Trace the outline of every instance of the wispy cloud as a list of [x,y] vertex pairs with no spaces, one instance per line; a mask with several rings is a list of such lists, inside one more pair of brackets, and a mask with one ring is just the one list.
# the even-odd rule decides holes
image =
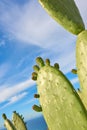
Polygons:
[[7,63],[0,64],[0,80],[6,75],[10,68],[10,64],[6,62]]
[[27,101],[24,103],[23,104],[24,106],[33,102],[35,102],[35,99],[33,97],[32,99]]
[[16,96],[13,96],[7,100],[8,102],[4,105],[1,107],[0,108],[1,109],[2,109],[16,102],[17,102],[23,98],[27,95],[27,92],[23,92],[23,93],[15,95]]
[[0,94],[1,92],[0,97],[0,102],[2,102],[6,101],[11,97],[16,96],[14,95],[18,94],[23,91],[27,89],[33,85],[34,85],[34,82],[30,79],[31,80],[27,80],[25,81],[20,83],[13,86],[9,86],[11,87],[7,86],[3,87],[4,86],[0,87]]
[[45,15],[44,11],[41,11],[41,9],[38,3],[37,5],[37,2],[34,2],[34,0],[31,1],[33,2],[30,2],[26,4],[22,7],[15,5],[17,4],[8,3],[9,7],[10,5],[10,10],[8,7],[5,3],[1,2],[2,6],[1,10],[0,8],[1,14],[0,24],[4,27],[2,28],[6,29],[4,30],[11,34],[11,36],[13,36],[15,38],[28,43],[40,44],[40,40],[41,41],[46,37],[48,36],[48,33],[53,31],[54,26],[50,19]]

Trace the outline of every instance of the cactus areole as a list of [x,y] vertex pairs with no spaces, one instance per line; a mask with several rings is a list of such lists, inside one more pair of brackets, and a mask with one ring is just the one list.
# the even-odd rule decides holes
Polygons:
[[[38,94],[40,95],[39,99],[43,114],[48,126],[49,130],[87,130],[87,114],[86,110],[79,97],[77,93],[74,89],[72,85],[64,75],[59,69],[59,65],[56,64],[56,67],[55,65],[53,66],[50,65],[50,61],[49,64],[47,59],[45,64],[42,58],[41,60],[41,57],[38,57],[36,60],[36,61],[40,67],[39,67],[38,71],[36,71],[37,75],[37,79],[35,79],[37,83]],[[34,78],[34,74],[32,78],[33,80]],[[38,69],[33,69],[36,70],[37,70]],[[36,77],[36,74],[35,75]]]
[[74,34],[77,35],[83,30],[85,29],[84,24],[79,11],[74,1],[75,0],[39,0],[39,2],[42,6],[48,13],[52,18],[65,28],[65,29]]

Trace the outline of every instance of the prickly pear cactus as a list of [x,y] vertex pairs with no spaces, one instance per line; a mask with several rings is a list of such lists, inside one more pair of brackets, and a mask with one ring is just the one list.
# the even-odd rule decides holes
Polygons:
[[17,113],[16,112],[16,111],[13,112],[13,118],[11,122],[8,118],[7,118],[5,114],[2,115],[4,119],[5,120],[4,125],[7,129],[8,130],[27,130],[26,124],[25,123],[23,119],[24,119],[21,114],[21,116]]
[[4,113],[3,114],[2,116],[4,120],[4,125],[7,129],[8,130],[16,130],[16,129],[12,122],[8,119]]
[[81,90],[79,93],[80,96],[87,110],[87,30],[84,31],[82,31],[78,36],[76,44],[76,58],[77,72],[80,82]]
[[34,104],[33,109],[37,111],[41,109],[43,113],[45,119],[50,130],[87,130],[87,114],[86,110],[81,101],[77,93],[74,89],[72,85],[64,75],[59,69],[59,65],[57,63],[52,66],[51,67],[49,59],[46,59],[46,63],[44,63],[43,59],[40,57],[39,56],[36,60],[39,66],[35,65],[34,68],[35,72],[32,73],[32,79],[35,80],[36,80],[37,84],[38,94],[35,94],[34,97],[39,98],[40,104],[39,108],[36,104],[36,107]]
[[78,93],[82,101],[86,108],[87,110],[87,99],[86,101],[87,93],[87,30],[85,30],[85,27],[79,11],[74,1],[75,0],[39,0],[40,4],[42,5],[45,10],[47,10],[48,14],[49,14],[59,23],[66,29],[72,33],[78,35],[76,45],[76,61],[77,71],[73,70],[72,69],[73,73],[77,73],[79,78],[81,88],[79,92]]
[[80,33],[81,31],[85,29],[84,24],[79,11],[74,1],[75,0],[39,0],[39,2],[42,6],[48,13],[48,14],[60,24],[67,30],[76,35]]

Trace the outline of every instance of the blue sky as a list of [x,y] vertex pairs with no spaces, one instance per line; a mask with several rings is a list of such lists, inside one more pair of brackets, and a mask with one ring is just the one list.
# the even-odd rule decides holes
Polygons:
[[[36,117],[36,116],[40,115],[32,110],[32,105],[35,104],[39,104],[39,102],[33,98],[34,93],[36,93],[36,86],[35,82],[31,80],[31,74],[33,71],[32,67],[35,63],[35,59],[38,55],[44,58],[50,58],[52,64],[56,62],[58,62],[60,66],[61,69],[71,81],[77,89],[77,87],[79,87],[78,81],[78,77],[74,75],[70,72],[72,68],[76,68],[75,59],[75,54],[76,36],[70,33],[63,28],[50,17],[44,10],[40,5],[37,0],[0,0],[0,128],[3,124],[2,113],[6,113],[11,120],[12,111],[17,110],[15,111],[19,112],[24,115],[25,119],[25,120]],[[86,0],[75,0],[85,24],[86,29],[87,27],[87,14],[86,16],[87,8],[87,4]]]

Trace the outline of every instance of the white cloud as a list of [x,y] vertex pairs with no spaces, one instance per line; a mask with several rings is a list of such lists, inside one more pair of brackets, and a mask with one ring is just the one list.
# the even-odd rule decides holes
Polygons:
[[10,97],[14,96],[19,93],[25,90],[35,84],[34,83],[30,78],[30,80],[26,80],[26,81],[20,83],[13,86],[8,87],[10,86],[5,87],[1,86],[3,87],[0,87],[0,102],[2,102],[7,101]]
[[[18,5],[12,4],[10,6],[10,10],[3,2],[3,8],[0,9],[0,11],[2,11],[1,15],[1,19],[0,22],[3,27],[7,32],[11,34],[11,36],[15,37],[15,38],[25,42],[31,42],[35,44],[39,44],[41,39],[41,41],[45,38],[43,37],[47,37],[48,33],[51,31],[53,31],[54,26],[50,19],[46,16],[44,12],[40,10],[39,4],[38,4],[32,0],[33,1],[28,3],[22,7],[16,6]],[[7,7],[6,9],[5,7],[6,7]],[[7,9],[9,10],[6,10]]]
[[24,106],[31,103],[35,101],[35,99],[33,97],[32,99],[27,101],[24,103],[23,104]]
[[0,108],[1,109],[2,109],[18,101],[25,97],[27,94],[27,92],[22,92],[24,93],[18,94],[12,97],[7,100],[9,102],[7,103],[1,107]]
[[[66,53],[72,55],[72,50],[73,44],[72,46],[73,42],[75,42],[76,37],[68,32],[64,29],[51,18],[44,10],[40,5],[39,3],[33,0],[23,6],[21,7],[14,4],[10,4],[11,8],[7,10],[3,9],[5,8],[3,7],[7,5],[3,5],[2,13],[1,18],[3,25],[4,29],[9,33],[15,38],[25,43],[32,43],[42,47],[43,48],[49,49],[48,53],[53,53],[54,55],[56,54],[55,58],[57,61],[58,55],[61,56],[62,52],[63,53],[62,57],[66,55],[65,59],[67,56]],[[71,64],[71,60],[73,59],[67,58],[66,61],[66,63]],[[61,57],[60,56],[61,60],[59,61],[62,61],[60,64],[64,63],[63,62],[64,58],[63,57],[63,61]],[[69,49],[71,49],[71,53],[69,50]],[[71,48],[69,47],[71,46]]]

